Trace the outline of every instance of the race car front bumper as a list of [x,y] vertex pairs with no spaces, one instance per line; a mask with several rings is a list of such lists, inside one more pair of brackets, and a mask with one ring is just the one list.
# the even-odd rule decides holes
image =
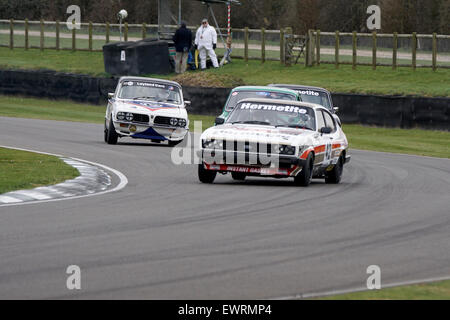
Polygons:
[[145,139],[158,140],[163,141],[167,140],[174,141],[178,141],[183,140],[188,132],[188,128],[178,127],[152,126],[135,123],[118,121],[113,123],[117,133],[121,136],[127,136],[132,138]]

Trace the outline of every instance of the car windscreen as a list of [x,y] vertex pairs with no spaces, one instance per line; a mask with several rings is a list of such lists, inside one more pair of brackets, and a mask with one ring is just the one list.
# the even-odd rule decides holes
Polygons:
[[151,82],[129,81],[123,81],[119,94],[119,98],[124,99],[147,100],[161,102],[166,102],[178,104],[181,104],[181,97],[179,88],[175,86],[168,84],[164,84]]
[[285,104],[253,103],[254,102],[241,102],[235,107],[226,121],[226,123],[236,124],[237,123],[253,125],[269,125],[279,127],[287,127],[308,129],[314,131],[316,130],[315,119],[315,113],[313,109],[309,107],[297,106]]
[[228,101],[225,109],[228,111],[232,110],[236,104],[240,101],[244,99],[251,98],[257,98],[276,99],[293,101],[297,101],[297,95],[273,91],[234,91],[231,95]]
[[313,90],[297,90],[300,94],[303,102],[306,102],[318,104],[330,110],[331,110],[331,103],[328,96],[325,92]]

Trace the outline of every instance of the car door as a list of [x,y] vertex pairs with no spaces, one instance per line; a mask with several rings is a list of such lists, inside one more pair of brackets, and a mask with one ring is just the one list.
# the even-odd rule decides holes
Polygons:
[[328,146],[330,142],[329,136],[320,132],[322,128],[326,127],[326,122],[322,110],[318,109],[316,112],[317,122],[317,132],[314,137],[315,141],[314,146],[315,159],[314,164],[317,166],[322,166],[325,160]]
[[331,133],[323,135],[324,141],[326,147],[324,159],[324,165],[329,165],[333,159],[333,146],[337,141],[339,137],[339,135],[336,121],[331,113],[325,110],[320,110],[323,114],[325,122],[326,127],[332,128],[331,129]]

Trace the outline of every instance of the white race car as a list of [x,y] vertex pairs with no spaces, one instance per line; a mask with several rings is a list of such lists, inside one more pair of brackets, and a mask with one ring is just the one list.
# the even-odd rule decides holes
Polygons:
[[136,77],[121,77],[118,83],[115,93],[110,93],[105,119],[104,136],[105,142],[109,144],[116,144],[119,137],[126,137],[146,139],[159,143],[167,140],[169,145],[175,145],[182,142],[188,132],[189,122],[185,106],[191,103],[184,100],[181,86],[176,82],[159,79]]
[[227,119],[217,118],[215,126],[208,129],[201,135],[201,162],[198,168],[199,180],[204,183],[212,183],[218,172],[223,174],[230,172],[234,180],[243,180],[248,176],[265,176],[281,178],[293,177],[297,185],[308,186],[313,178],[325,178],[326,183],[340,183],[344,164],[350,161],[348,153],[348,141],[341,127],[327,109],[319,105],[303,102],[281,100],[261,99],[242,99],[233,110]]

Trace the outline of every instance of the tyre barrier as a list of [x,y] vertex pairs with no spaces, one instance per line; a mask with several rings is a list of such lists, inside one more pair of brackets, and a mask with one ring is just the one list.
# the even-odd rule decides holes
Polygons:
[[[332,97],[335,106],[339,107],[339,116],[343,123],[371,125],[383,127],[418,128],[450,131],[450,98],[436,98],[401,96],[384,96],[334,93]],[[78,102],[102,105],[106,104],[108,92],[114,92],[119,77],[102,78],[84,75],[63,73],[43,70],[0,70],[0,94],[28,96],[55,99],[67,99]],[[190,87],[184,86],[183,90],[185,99],[191,101],[191,106],[188,110],[188,113],[206,115],[220,115],[231,88],[208,88]]]

